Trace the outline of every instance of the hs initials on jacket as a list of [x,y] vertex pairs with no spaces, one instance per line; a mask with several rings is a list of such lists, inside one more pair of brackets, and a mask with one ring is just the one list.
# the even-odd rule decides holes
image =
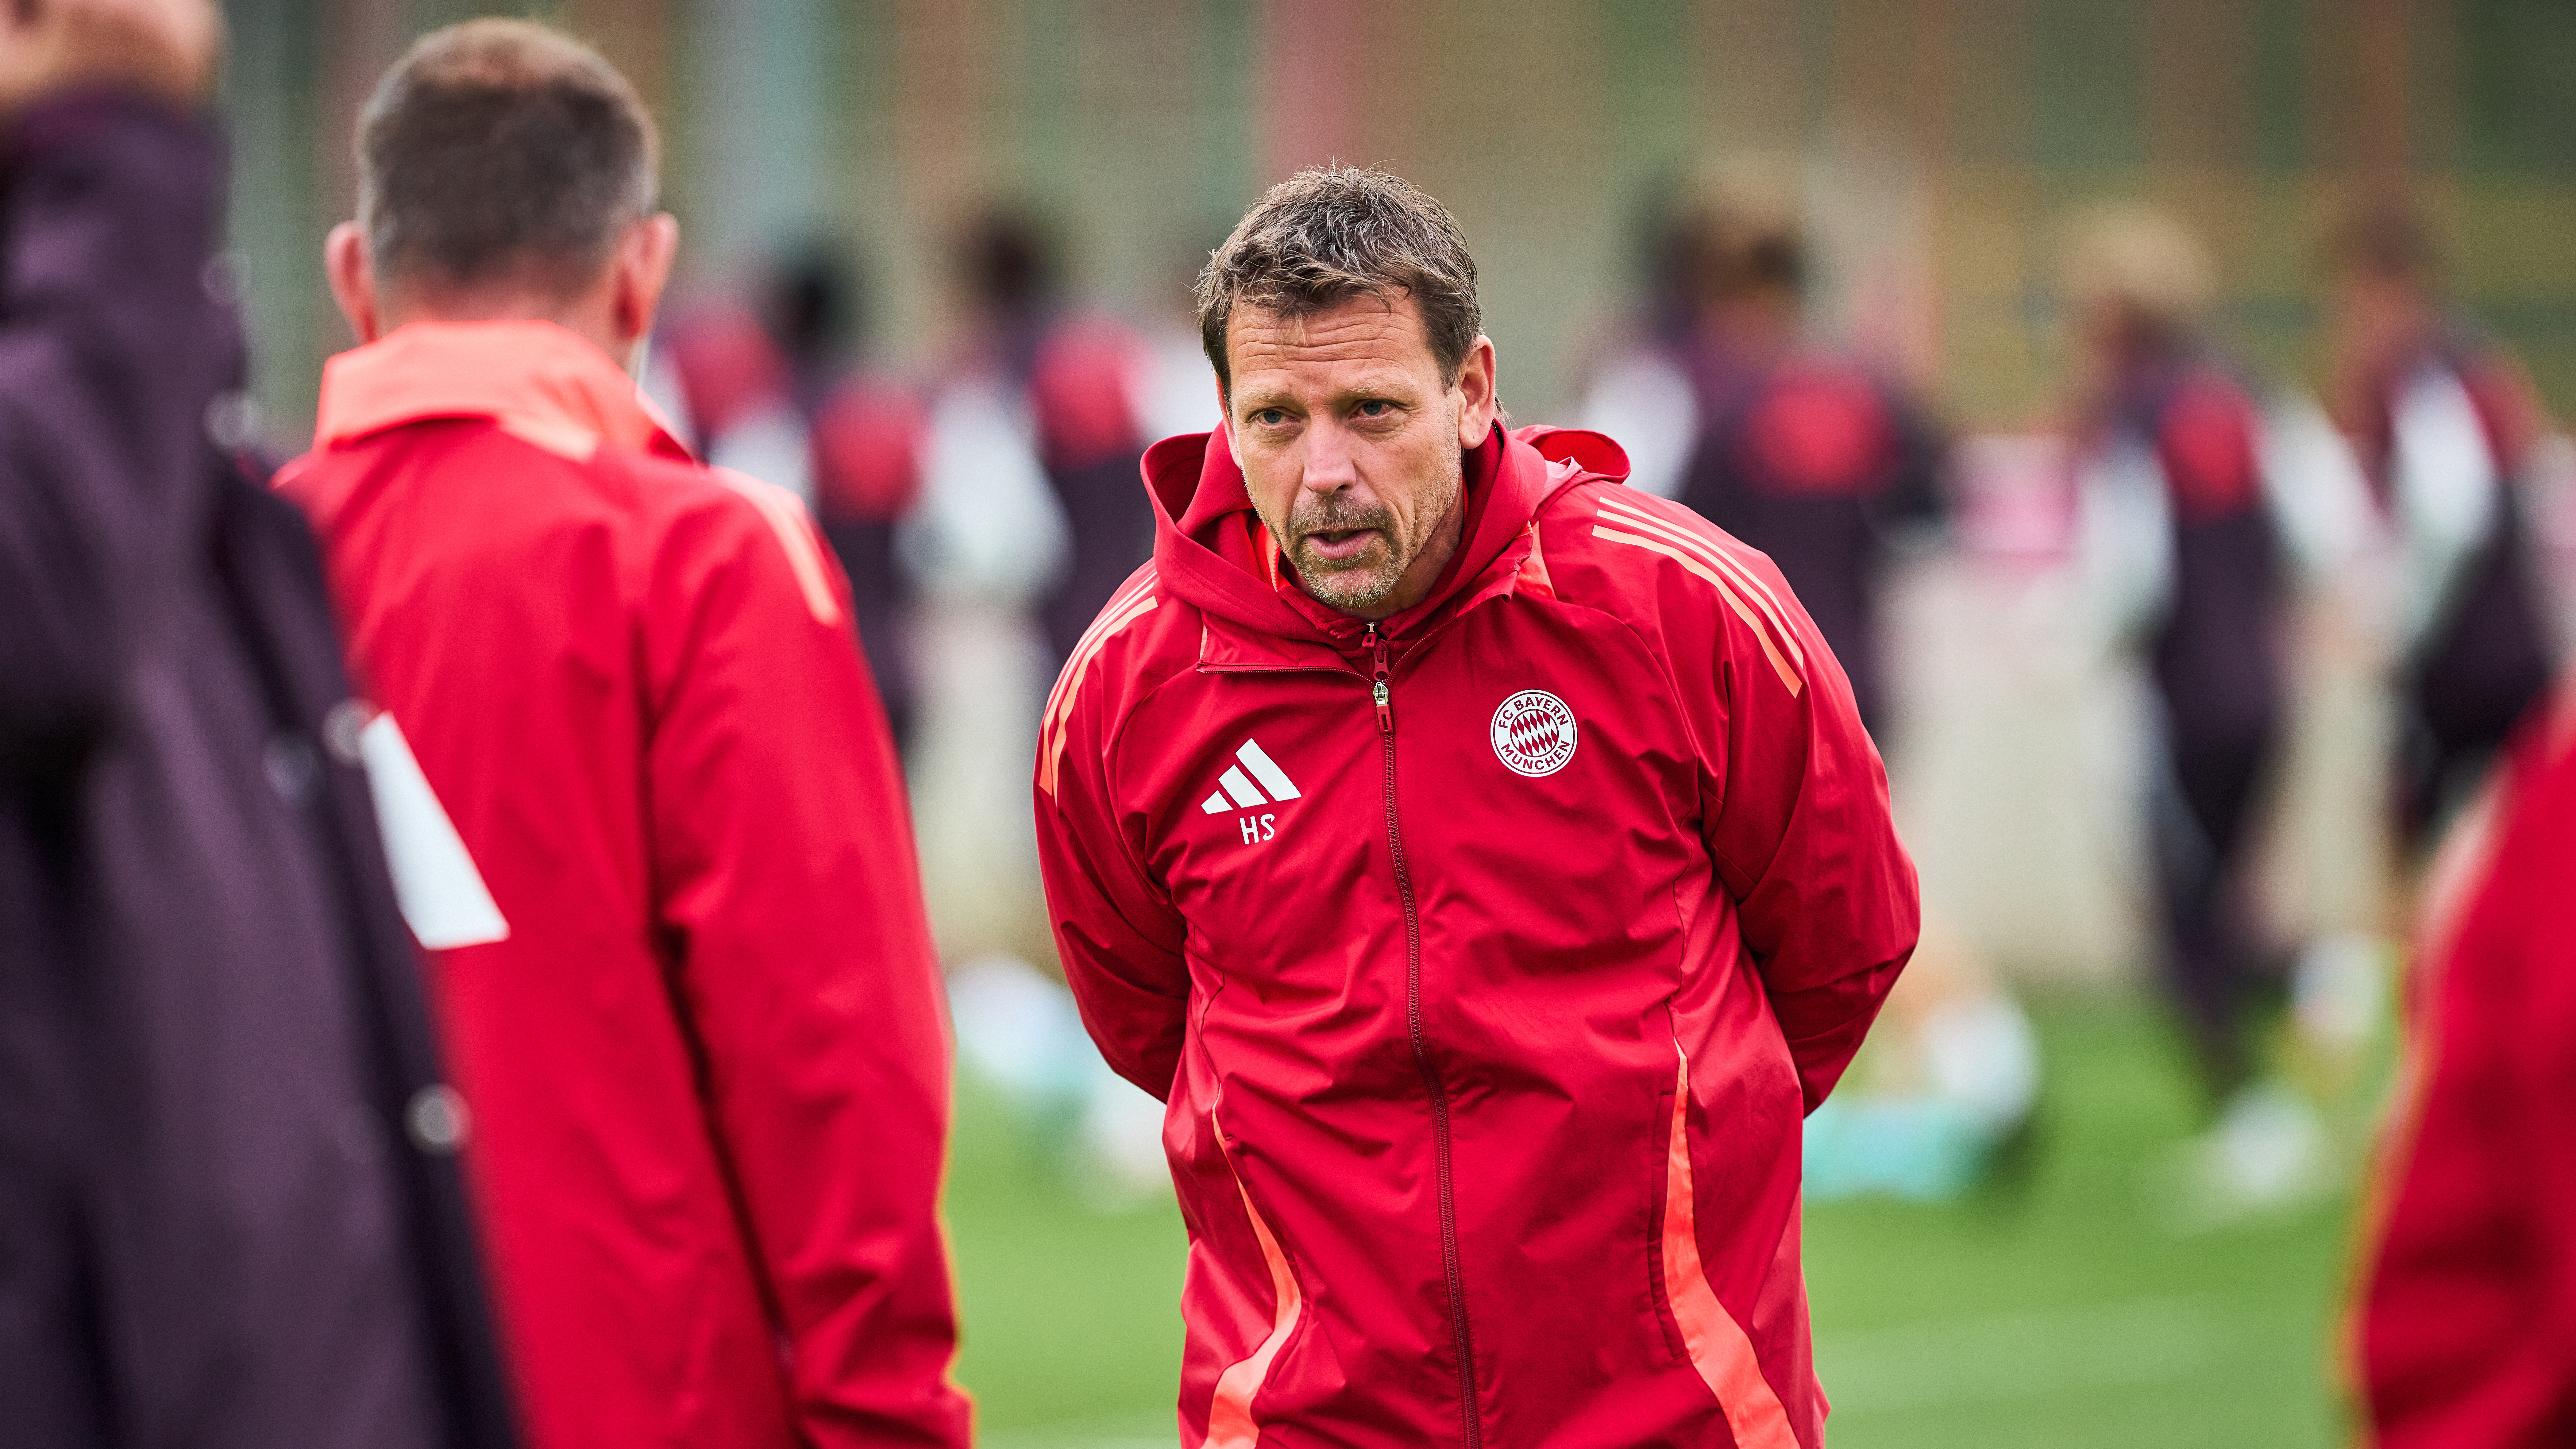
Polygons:
[[[1234,763],[1228,766],[1219,780],[1220,788],[1200,803],[1203,813],[1215,815],[1234,809],[1255,810],[1264,805],[1299,798],[1300,791],[1257,742],[1247,739],[1234,754]],[[1237,815],[1237,825],[1245,844],[1261,843],[1275,837],[1277,817],[1275,813]]]

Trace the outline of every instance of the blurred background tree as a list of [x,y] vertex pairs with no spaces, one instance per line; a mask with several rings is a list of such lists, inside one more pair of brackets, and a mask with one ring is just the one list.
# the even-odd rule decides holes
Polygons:
[[2049,397],[2057,364],[2048,264],[2055,217],[2100,195],[2141,195],[2168,205],[2210,241],[2225,283],[2224,327],[2255,358],[2293,374],[2313,370],[2317,236],[2356,184],[2403,179],[2422,189],[2451,238],[2464,300],[2526,358],[2553,404],[2576,396],[2576,71],[2576,10],[2550,0],[1546,0],[1092,0],[576,0],[510,7],[441,0],[235,0],[227,102],[241,141],[235,231],[252,267],[262,395],[281,443],[302,440],[320,359],[342,343],[310,260],[322,229],[350,209],[347,126],[367,82],[419,30],[484,10],[535,13],[586,34],[637,81],[667,127],[666,183],[694,276],[717,279],[781,237],[826,229],[854,240],[883,280],[884,332],[899,360],[934,356],[954,308],[935,252],[960,215],[994,194],[1022,197],[1067,220],[1086,298],[1126,312],[1168,306],[1179,253],[1208,244],[1269,181],[1323,159],[1385,163],[1447,201],[1476,245],[1514,410],[1536,419],[1565,407],[1589,333],[1629,289],[1631,223],[1651,188],[1718,148],[1806,154],[1845,206],[1830,323],[1918,375],[1968,424],[2015,423]]

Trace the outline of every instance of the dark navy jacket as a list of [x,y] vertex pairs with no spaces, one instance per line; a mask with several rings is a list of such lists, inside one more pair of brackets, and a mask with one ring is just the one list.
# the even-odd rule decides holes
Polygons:
[[1892,539],[1938,521],[1944,443],[1936,428],[1887,383],[1851,361],[1805,354],[1770,365],[1749,364],[1713,347],[1700,347],[1687,356],[1702,411],[1702,429],[1678,501],[1772,558],[1844,667],[1864,722],[1875,732],[1889,725],[1878,624],[1878,598]]
[[214,254],[225,167],[211,127],[133,100],[95,94],[42,104],[8,134],[0,172],[0,1439],[23,1444],[464,1449],[514,1442],[437,1080],[412,944],[395,908],[362,776],[349,762],[352,719],[314,549],[299,517],[225,454],[242,442],[242,340]]

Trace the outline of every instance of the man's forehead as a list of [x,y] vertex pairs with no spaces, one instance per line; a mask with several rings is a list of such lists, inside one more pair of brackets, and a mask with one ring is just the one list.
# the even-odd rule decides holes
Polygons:
[[1240,379],[1251,373],[1320,365],[1376,372],[1386,370],[1408,371],[1432,362],[1428,337],[1409,298],[1398,298],[1394,303],[1364,293],[1320,312],[1289,316],[1270,309],[1243,308],[1229,320],[1228,339],[1230,370]]

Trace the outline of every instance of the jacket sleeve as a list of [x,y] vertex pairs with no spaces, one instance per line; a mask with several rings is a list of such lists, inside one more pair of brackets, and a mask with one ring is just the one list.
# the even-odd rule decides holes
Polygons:
[[1740,928],[1797,1066],[1808,1110],[1821,1103],[1840,1077],[1917,942],[1920,913],[1914,869],[1895,832],[1882,763],[1857,714],[1843,671],[1775,568],[1759,553],[1723,538],[1729,594],[1698,593],[1705,633],[1668,625],[1669,647],[1706,655],[1676,662],[1686,692],[1697,693],[1692,676],[1708,681],[1696,712],[1708,810],[1701,825],[1721,883],[1737,903]]
[[777,1306],[802,1441],[816,1446],[965,1444],[968,1410],[946,1377],[955,1343],[951,1282],[936,1208],[949,1106],[945,1021],[902,785],[881,709],[845,622],[846,586],[798,512],[779,498],[696,509],[672,527],[649,562],[645,612],[650,685],[647,778],[656,914],[668,940],[675,994],[701,1054],[709,1113]]
[[223,178],[221,141],[209,125],[139,99],[100,93],[45,102],[17,120],[0,149],[0,215],[7,241],[0,259],[0,621],[0,763],[21,766],[77,750],[102,727],[142,618],[180,563],[176,553],[209,508],[213,458],[203,426],[210,398],[239,381],[239,324],[202,283],[214,246]]
[[2565,1132],[2566,1104],[2576,1099],[2576,1055],[2565,1047],[2576,1026],[2576,930],[2563,906],[2565,882],[2576,868],[2576,753],[2530,730],[2496,774],[2509,784],[2460,820],[2426,884],[2409,987],[2408,1054],[2372,1200],[2379,1205],[2354,1318],[2374,1442],[2391,1449],[2455,1445],[2566,1443],[2576,1403],[2576,1151]]
[[1116,812],[1107,777],[1104,708],[1106,662],[1078,651],[1056,690],[1064,715],[1042,734],[1035,808],[1041,865],[1059,957],[1087,1028],[1113,1070],[1154,1096],[1167,1101],[1180,1061],[1189,992],[1184,923],[1139,862],[1135,841]]

